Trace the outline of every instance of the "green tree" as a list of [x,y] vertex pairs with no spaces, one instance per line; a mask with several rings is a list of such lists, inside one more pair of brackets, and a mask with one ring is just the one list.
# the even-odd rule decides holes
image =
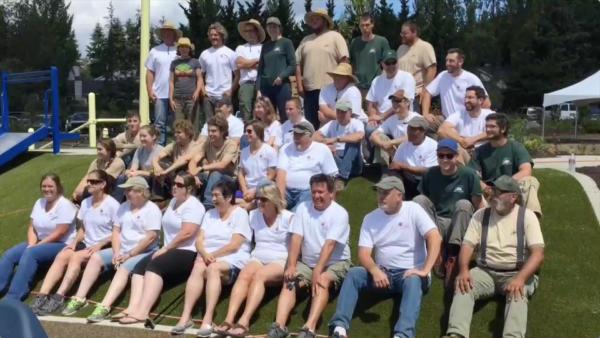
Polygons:
[[105,81],[112,81],[122,77],[123,72],[128,71],[126,62],[124,62],[125,58],[126,42],[125,30],[119,18],[115,16],[113,3],[111,2],[108,8],[108,15],[105,19],[107,20],[106,27],[107,32],[106,39],[106,47],[105,51],[106,55],[105,61],[106,61]]
[[103,27],[97,22],[92,33],[89,45],[86,47],[87,57],[89,61],[89,70],[92,77],[95,78],[99,77],[105,74],[106,70],[106,53],[105,55],[106,38]]
[[296,47],[300,42],[303,37],[295,21],[295,15],[293,10],[293,6],[290,0],[269,0],[267,3],[267,16],[273,16],[279,18],[282,28],[283,35],[287,37],[292,40]]
[[333,19],[334,19],[334,27],[331,27],[331,29],[336,29],[337,31],[337,21],[333,18],[335,18],[335,0],[327,0],[326,3],[326,9],[329,16]]
[[376,4],[375,15],[375,19],[376,23],[375,27],[377,34],[381,35],[387,39],[391,48],[393,49],[397,48],[400,44],[399,31],[400,24],[392,8],[391,4],[387,4],[387,0],[381,0],[377,6]]
[[235,9],[235,0],[227,0],[225,5],[220,8],[219,20],[223,25],[226,29],[228,33],[228,37],[227,45],[234,50],[235,50],[238,45],[246,43],[245,41],[240,35],[237,28],[237,25],[239,22],[237,13]]
[[208,28],[210,25],[218,20],[220,9],[220,5],[219,1],[213,0],[188,0],[188,8],[186,8],[180,4],[188,21],[188,26],[191,33],[189,37],[195,45],[198,56],[203,50],[210,48],[210,43],[207,37]]
[[[311,30],[310,26],[306,23],[304,19],[303,19],[300,24],[302,35],[307,35]],[[305,0],[305,1],[304,5],[305,13],[308,13],[312,11],[312,0]]]
[[351,41],[352,38],[360,35],[360,31],[358,27],[361,14],[369,12],[372,13],[374,8],[375,4],[374,0],[345,0],[345,9],[341,18],[338,30],[344,36],[347,41]]
[[123,56],[124,58],[121,67],[122,72],[130,79],[134,79],[139,76],[140,48],[140,36],[141,20],[140,11],[138,10],[134,18],[127,20],[124,27],[125,39],[125,48],[123,52]]
[[245,1],[244,3],[238,2],[239,11],[239,16],[241,21],[246,21],[251,19],[255,19],[261,21],[259,22],[264,22],[266,18],[265,17],[266,11],[264,7],[264,0],[254,0],[252,1]]

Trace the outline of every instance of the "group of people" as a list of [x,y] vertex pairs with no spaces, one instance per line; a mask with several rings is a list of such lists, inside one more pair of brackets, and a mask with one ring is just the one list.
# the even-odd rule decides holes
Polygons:
[[[450,314],[447,338],[467,338],[475,300],[501,293],[507,296],[504,337],[525,337],[528,299],[536,289],[545,249],[539,221],[542,217],[532,159],[523,145],[508,139],[510,124],[507,115],[490,111],[490,100],[479,78],[463,69],[464,54],[456,48],[447,52],[446,71],[436,76],[436,59],[430,44],[418,38],[418,26],[409,22],[402,26],[403,45],[393,52],[385,39],[372,33],[374,25],[371,15],[360,16],[361,35],[347,47],[324,10],[316,10],[305,17],[315,33],[306,37],[295,52],[290,40],[283,38],[278,18],[267,19],[268,42],[261,46],[266,34],[258,21],[241,22],[237,28],[248,42],[234,52],[223,45],[228,34],[218,22],[210,26],[208,35],[213,47],[201,53],[200,60],[192,58],[194,45],[168,22],[156,32],[165,43],[152,50],[147,63],[149,96],[155,101],[156,124],[141,126],[138,112],[127,112],[127,131],[113,139],[99,140],[97,156],[69,199],[64,193],[59,176],[47,173],[41,180],[42,197],[35,203],[26,241],[6,251],[0,260],[0,289],[8,289],[7,298],[25,299],[38,266],[52,265],[31,307],[38,316],[57,312],[71,316],[89,304],[86,297],[101,273],[114,272],[108,293],[87,320],[94,323],[109,319],[125,325],[146,321],[166,281],[187,276],[183,314],[171,333],[178,336],[193,326],[193,307],[206,289],[206,307],[197,336],[245,337],[250,334],[250,321],[262,301],[267,286],[281,287],[276,316],[267,337],[286,338],[290,333],[286,324],[295,305],[297,289],[307,288],[312,296],[309,316],[298,336],[312,338],[332,292],[340,292],[336,313],[329,323],[331,337],[346,338],[360,291],[402,294],[400,317],[393,331],[393,338],[414,338],[420,307],[431,282],[431,272],[443,279],[446,289],[455,293]],[[351,178],[361,174],[364,163],[380,163],[383,175],[375,186],[378,208],[364,217],[358,243],[358,267],[351,263],[349,214],[335,199]],[[214,313],[223,285],[233,285],[228,312],[222,324],[214,323]],[[131,280],[130,299],[126,310],[110,316],[112,306]],[[166,118],[171,107],[176,113],[173,142],[166,145]],[[431,114],[431,96],[441,96],[443,117]],[[234,116],[232,96],[237,90],[244,121]],[[301,99],[292,97],[289,76],[295,73]],[[81,274],[81,283],[72,298],[65,297]],[[477,267],[470,269],[471,256],[477,250]],[[202,113],[195,108],[201,101]]]

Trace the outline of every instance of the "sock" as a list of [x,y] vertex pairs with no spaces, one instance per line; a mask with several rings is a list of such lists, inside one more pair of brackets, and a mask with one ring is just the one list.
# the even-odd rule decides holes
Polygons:
[[334,333],[338,333],[338,334],[341,338],[342,336],[345,337],[347,333],[345,328],[343,328],[338,326],[334,329]]

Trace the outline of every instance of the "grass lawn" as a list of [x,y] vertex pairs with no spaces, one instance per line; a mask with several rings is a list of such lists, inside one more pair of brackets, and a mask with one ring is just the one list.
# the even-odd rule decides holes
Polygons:
[[[600,228],[585,193],[576,180],[567,174],[551,170],[536,170],[535,175],[541,183],[540,199],[545,215],[542,225],[547,248],[546,260],[541,277],[540,288],[531,303],[528,322],[528,337],[597,337],[600,330],[600,289],[596,286],[600,276]],[[39,195],[38,191],[39,179],[42,174],[50,171],[60,174],[67,193],[71,192],[87,169],[92,157],[41,155],[0,173],[0,232],[0,251],[3,252],[15,244],[25,240],[30,209]],[[363,296],[364,302],[357,307],[351,333],[353,337],[367,337],[378,338],[389,337],[397,316],[398,302],[391,299],[383,300]],[[363,178],[353,180],[344,194],[339,196],[339,202],[349,211],[352,229],[351,236],[353,258],[356,258],[359,229],[364,215],[376,207],[375,195],[370,188],[371,182]],[[423,303],[417,332],[419,337],[439,337],[445,328],[444,301],[441,281],[434,278],[432,288]],[[489,302],[478,304],[471,328],[471,337],[500,337],[502,331],[503,301],[494,300]],[[252,325],[252,334],[266,333],[275,315],[277,291],[272,290]],[[160,304],[155,311],[177,316],[181,311],[184,287],[180,285],[171,289],[162,295]],[[302,301],[294,311],[289,326],[293,331],[300,327],[308,314],[308,302]],[[227,310],[229,291],[226,287],[217,310],[216,322],[223,320]],[[320,333],[326,334],[326,324],[335,311],[336,301],[332,301],[324,315],[319,329]],[[106,279],[90,298],[100,302],[108,286]],[[86,316],[92,311],[90,307],[81,312],[81,316]],[[125,306],[127,296],[117,306]],[[173,321],[163,320],[162,324],[170,325]],[[21,213],[5,214],[24,209]],[[200,311],[204,304],[200,301]]]

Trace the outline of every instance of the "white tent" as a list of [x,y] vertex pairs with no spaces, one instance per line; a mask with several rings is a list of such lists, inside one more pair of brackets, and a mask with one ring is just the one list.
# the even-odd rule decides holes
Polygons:
[[580,82],[560,90],[548,94],[544,94],[543,106],[545,107],[559,104],[567,102],[574,102],[580,105],[600,101],[600,71],[596,72],[596,73]]

